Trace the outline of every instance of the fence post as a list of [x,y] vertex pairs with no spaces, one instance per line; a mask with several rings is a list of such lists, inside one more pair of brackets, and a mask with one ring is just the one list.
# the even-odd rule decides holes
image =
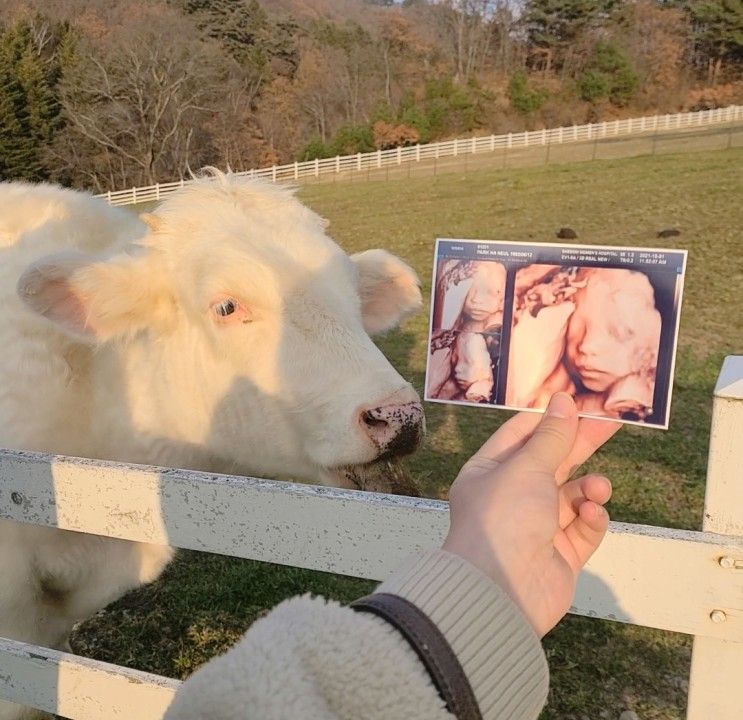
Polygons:
[[276,183],[276,165],[273,165],[272,168],[272,182]]
[[564,130],[563,126],[560,126],[559,129],[559,136],[558,141],[561,145],[563,142],[563,130]]
[[185,184],[183,178],[181,178],[180,181],[180,187],[183,188]]
[[458,153],[458,140],[456,137],[454,140],[453,151],[453,155],[456,157]]
[[471,140],[471,154],[476,154],[477,147],[477,143],[476,142],[477,139],[474,135]]
[[132,204],[136,204],[137,202],[137,189],[138,188],[134,187],[132,189]]
[[512,133],[510,132],[508,133],[507,142],[507,147],[510,148],[512,147]]
[[490,151],[494,151],[495,149],[495,135],[493,134],[491,134],[490,139]]
[[336,174],[340,172],[340,156],[336,154],[335,163],[335,170]]
[[156,200],[160,201],[160,184],[156,182],[155,189]]
[[107,193],[107,199],[109,204],[111,204],[111,190],[108,190]]
[[401,165],[402,161],[402,147],[398,145],[396,149],[396,153],[397,163],[399,165]]
[[381,150],[380,148],[377,152],[377,168],[381,168]]
[[314,163],[314,173],[315,177],[319,177],[319,158],[315,158]]
[[297,180],[298,178],[298,161],[295,161],[294,164],[294,179]]
[[[703,531],[725,534],[743,539],[743,484],[740,480],[740,469],[743,465],[743,444],[739,441],[743,435],[743,356],[730,356],[725,359],[715,390],[708,462],[703,523]],[[689,687],[687,720],[739,720],[741,713],[740,681],[743,676],[743,643],[698,636],[694,639]],[[740,605],[733,609],[709,607],[710,622],[740,622]],[[743,548],[736,557],[715,558],[720,573],[743,573]]]
[[416,149],[415,158],[416,162],[420,162],[420,144],[416,144]]
[[362,156],[360,152],[358,152],[357,155],[357,159],[356,168],[359,172],[362,168]]

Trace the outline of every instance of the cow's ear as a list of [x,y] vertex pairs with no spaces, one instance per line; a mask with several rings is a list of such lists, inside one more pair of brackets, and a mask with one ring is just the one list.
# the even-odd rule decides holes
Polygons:
[[42,258],[27,268],[18,282],[17,291],[24,304],[34,312],[46,318],[75,337],[89,341],[103,341],[116,337],[130,336],[146,327],[164,329],[174,322],[175,301],[160,267],[148,251],[138,255],[121,254],[104,260],[79,254],[68,253]]
[[403,318],[421,308],[422,300],[419,280],[414,270],[397,257],[383,250],[375,249],[352,255],[351,259],[356,265],[358,272],[363,322],[365,330],[371,334],[381,333],[398,325]]

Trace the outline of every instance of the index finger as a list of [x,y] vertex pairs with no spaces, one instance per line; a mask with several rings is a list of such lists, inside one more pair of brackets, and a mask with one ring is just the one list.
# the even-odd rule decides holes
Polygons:
[[555,475],[558,485],[565,483],[578,467],[590,457],[617,432],[621,429],[622,423],[584,417],[579,420],[578,431],[572,450],[566,459],[558,468]]
[[[535,412],[520,412],[505,423],[489,438],[475,454],[476,456],[500,463],[504,462],[524,446],[541,420],[542,414]],[[571,452],[556,472],[556,481],[560,486],[572,475],[577,468],[589,458],[622,427],[621,423],[607,421],[584,417],[579,419],[577,436]]]
[[511,455],[522,447],[531,436],[541,419],[542,414],[538,412],[520,412],[507,421],[492,435],[485,442],[475,454],[475,456],[500,463],[505,462]]

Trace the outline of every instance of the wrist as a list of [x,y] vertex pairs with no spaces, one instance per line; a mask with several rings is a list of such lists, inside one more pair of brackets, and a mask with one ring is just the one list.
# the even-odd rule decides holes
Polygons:
[[450,532],[442,546],[442,550],[456,556],[475,568],[496,585],[518,609],[535,633],[540,637],[544,634],[539,623],[535,619],[523,601],[520,594],[498,560],[496,551],[488,550],[480,538],[479,542],[466,536],[454,535]]

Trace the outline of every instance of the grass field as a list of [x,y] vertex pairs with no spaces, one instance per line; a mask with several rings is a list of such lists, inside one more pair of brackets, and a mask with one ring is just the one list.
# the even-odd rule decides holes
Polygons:
[[[584,243],[681,247],[690,250],[670,431],[625,428],[587,468],[609,475],[616,487],[609,511],[618,520],[696,529],[700,526],[713,384],[724,356],[743,349],[743,314],[740,309],[743,280],[743,148],[720,151],[507,170],[477,170],[464,177],[454,174],[381,182],[308,186],[300,197],[331,221],[330,233],[348,251],[382,246],[405,258],[419,271],[428,300],[433,243],[436,236],[514,240],[551,241],[560,226],[571,225]],[[250,623],[283,598],[308,591],[348,601],[371,587],[365,581],[184,551],[156,584],[131,594],[78,630],[72,644],[77,653],[181,678],[236,640]],[[543,720],[615,720],[624,709],[633,709],[644,720],[683,718],[691,640],[685,636],[570,616],[545,639],[552,672],[552,690]],[[429,404],[427,411],[429,434],[424,447],[409,463],[426,495],[443,498],[460,465],[510,413]],[[387,357],[420,391],[423,382],[427,312],[379,341]],[[677,226],[683,235],[668,242],[655,239],[658,229]]]

